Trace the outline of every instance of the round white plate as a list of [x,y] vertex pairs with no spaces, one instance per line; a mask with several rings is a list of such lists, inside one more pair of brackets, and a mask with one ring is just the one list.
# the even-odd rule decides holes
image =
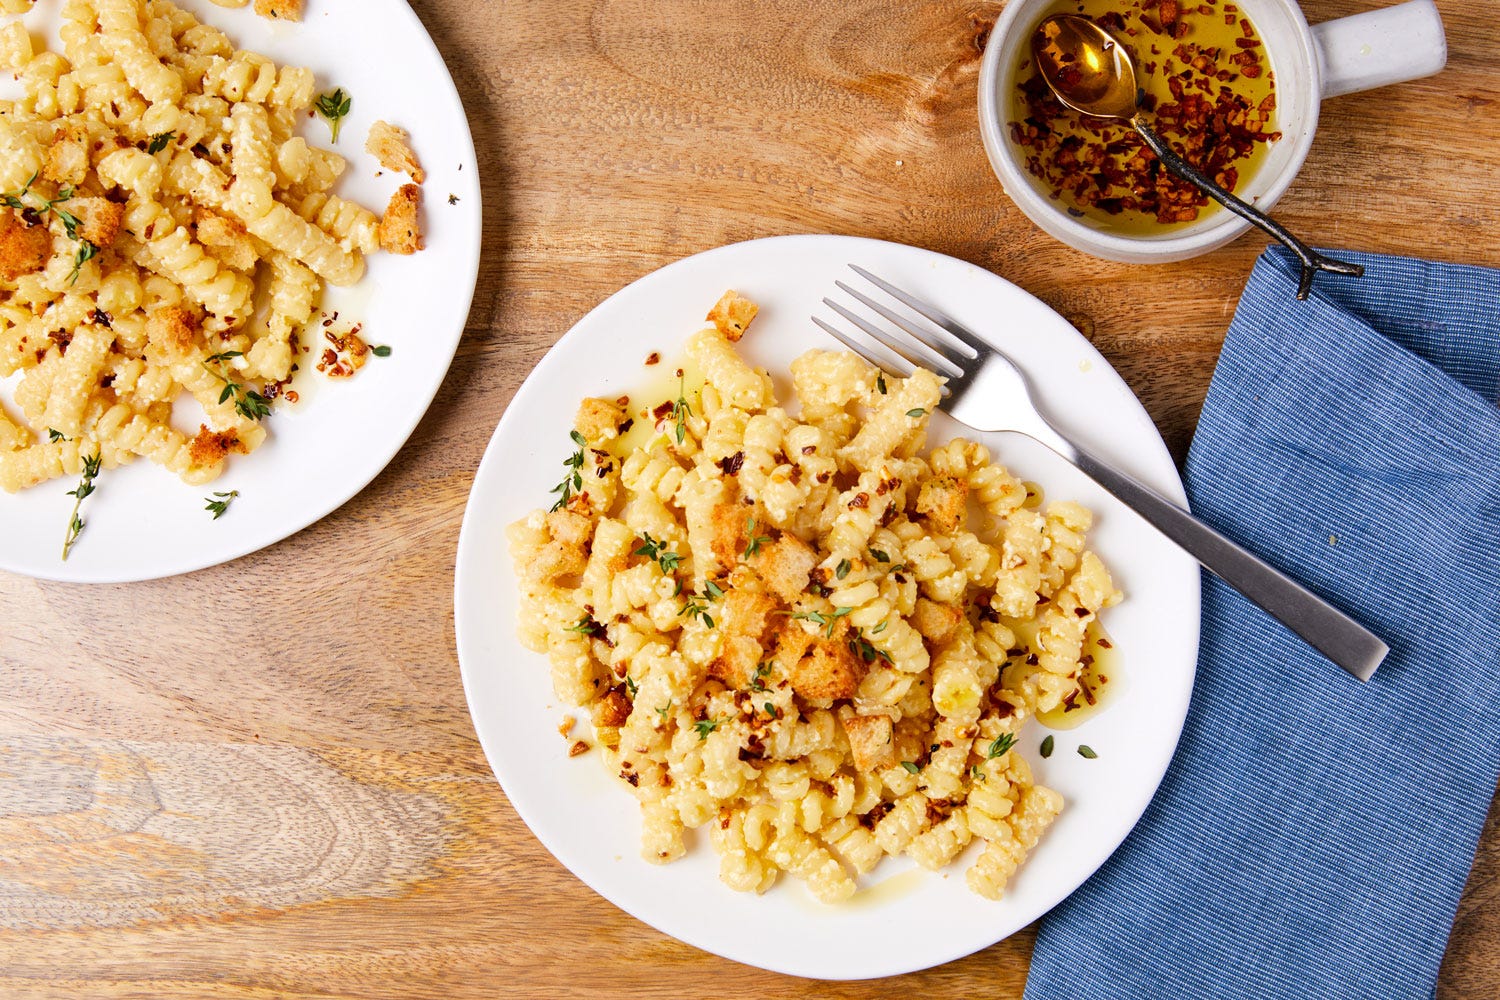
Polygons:
[[[380,118],[406,127],[427,174],[421,208],[427,248],[412,257],[373,254],[364,280],[353,289],[329,289],[321,308],[361,324],[366,341],[392,347],[391,357],[374,358],[351,380],[329,380],[310,370],[320,337],[303,337],[313,347],[294,385],[302,400],[292,407],[280,402],[266,424],[271,436],[254,454],[232,458],[224,477],[205,487],[191,487],[146,460],[102,473],[82,513],[88,525],[65,563],[60,557],[76,480],[55,480],[17,495],[0,494],[0,569],[50,579],[80,582],[123,582],[169,576],[226,562],[288,537],[342,505],[371,481],[396,454],[424,414],[448,369],[464,328],[477,277],[481,228],[480,191],[475,153],[461,101],[440,55],[404,0],[309,4],[307,20],[296,24],[258,18],[250,8],[229,11],[206,0],[176,0],[201,20],[224,30],[237,47],[314,70],[319,93],[341,86],[353,99],[336,146],[323,118],[305,119],[301,131],[313,144],[336,150],[350,162],[336,192],[380,213],[405,176],[384,171],[362,147],[370,125]],[[57,52],[58,4],[40,4],[24,21]],[[240,491],[226,515],[216,522],[203,507],[212,491]],[[0,381],[0,405],[9,405],[13,379]]]
[[[1002,347],[1033,377],[1039,398],[1065,432],[1179,502],[1185,499],[1172,460],[1147,414],[1112,368],[1067,322],[1023,290],[969,263],[907,246],[840,236],[791,236],[730,245],[676,262],[617,292],[582,319],[537,366],[505,413],[480,465],[465,515],[456,566],[455,619],[463,678],[477,733],[510,802],[546,847],[583,881],[630,914],[683,941],[743,963],[796,975],[832,979],[885,977],[946,962],[993,944],[1040,916],[1075,889],[1123,840],[1153,795],[1178,741],[1194,675],[1199,623],[1199,572],[1197,564],[1055,455],[1017,434],[986,436],[989,445],[1016,474],[1042,484],[1048,497],[1080,499],[1098,514],[1090,545],[1103,557],[1127,599],[1103,617],[1120,655],[1112,706],[1075,730],[1058,733],[1050,760],[1037,754],[1042,732],[1033,722],[1018,743],[1041,782],[1062,792],[1069,805],[997,903],[972,895],[962,877],[973,849],[942,874],[921,871],[904,859],[885,859],[860,885],[873,888],[843,906],[820,905],[795,878],[784,878],[764,896],[734,892],[717,879],[717,856],[703,834],[692,836],[688,857],[662,868],[640,859],[637,803],[592,753],[570,759],[557,723],[571,708],[554,698],[546,658],[523,649],[514,637],[517,595],[504,536],[505,525],[552,501],[548,491],[561,477],[573,413],[582,395],[613,397],[655,381],[724,290],[734,288],[759,303],[761,312],[739,347],[752,362],[771,371],[781,399],[789,399],[788,363],[809,348],[841,349],[808,320],[812,314],[837,319],[820,301],[855,262],[940,307]],[[965,429],[939,414],[930,438],[943,441]],[[642,361],[657,350],[664,364],[647,370]],[[1097,760],[1077,755],[1080,742],[1093,746]]]

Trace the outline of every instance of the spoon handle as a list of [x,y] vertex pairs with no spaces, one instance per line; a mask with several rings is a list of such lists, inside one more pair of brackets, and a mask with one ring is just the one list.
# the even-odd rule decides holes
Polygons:
[[1252,223],[1289,248],[1303,262],[1296,299],[1306,300],[1315,272],[1320,270],[1351,276],[1361,276],[1364,270],[1362,266],[1337,260],[1323,255],[1303,242],[1274,220],[1234,195],[1180,156],[1137,115],[1129,121],[1150,149],[1171,172],[1195,185],[1230,211]]

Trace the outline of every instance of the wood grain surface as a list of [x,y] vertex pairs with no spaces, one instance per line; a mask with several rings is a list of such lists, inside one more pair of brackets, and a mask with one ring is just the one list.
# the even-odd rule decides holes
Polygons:
[[[1030,929],[969,958],[889,984],[804,982],[742,967],[681,945],[625,915],[574,880],[530,835],[495,784],[471,729],[455,657],[451,589],[458,530],[473,472],[494,425],[529,369],[571,324],[614,289],[672,260],[723,243],[784,233],[837,232],[908,242],[970,260],[1015,281],[1071,318],[1126,377],[1180,458],[1189,441],[1229,315],[1263,241],[1252,236],[1194,262],[1152,268],[1099,262],[1061,246],[1030,225],[1000,192],[978,141],[975,92],[979,58],[1001,3],[874,0],[413,0],[452,69],[471,119],[484,179],[485,255],[465,339],[436,403],[394,463],[358,498],[292,539],[223,567],[153,583],[85,588],[0,575],[0,997],[178,998],[705,997],[1021,996],[1034,935]],[[1330,102],[1302,176],[1277,211],[1293,230],[1318,243],[1476,263],[1500,264],[1500,215],[1492,184],[1500,168],[1500,34],[1490,0],[1439,0],[1450,42],[1450,68],[1433,79]],[[1500,813],[1493,807],[1438,984],[1443,1000],[1500,994]],[[1313,22],[1373,7],[1373,0],[1307,0]]]

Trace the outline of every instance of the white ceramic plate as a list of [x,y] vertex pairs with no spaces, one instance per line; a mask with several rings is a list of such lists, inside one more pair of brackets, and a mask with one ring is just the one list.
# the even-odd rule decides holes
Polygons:
[[[426,250],[408,258],[376,253],[357,288],[329,290],[322,308],[361,323],[367,342],[392,346],[390,358],[374,358],[352,379],[333,383],[304,365],[295,385],[302,402],[278,406],[266,423],[271,437],[255,454],[233,458],[223,478],[206,487],[193,487],[146,461],[103,473],[83,513],[88,524],[66,563],[59,559],[76,481],[56,480],[15,496],[0,493],[0,569],[44,578],[81,582],[123,582],[161,577],[220,564],[284,539],[339,507],[369,483],[395,455],[425,413],[448,368],[465,325],[477,274],[481,230],[480,193],[475,152],[462,105],[445,65],[416,16],[403,0],[311,4],[303,24],[267,21],[248,9],[228,10],[204,0],[178,0],[179,5],[227,33],[236,46],[315,71],[319,93],[340,86],[354,99],[336,147],[322,118],[305,120],[301,131],[311,142],[340,152],[350,163],[336,191],[380,213],[405,176],[384,172],[362,146],[371,123],[381,118],[407,127],[428,176],[422,190]],[[47,38],[55,52],[59,4],[41,4],[24,20],[36,38]],[[204,509],[207,494],[231,490],[241,492],[226,515],[216,522]],[[9,405],[11,380],[0,382],[0,400]]]
[[[554,698],[546,659],[522,648],[513,636],[517,597],[503,533],[506,525],[549,500],[571,446],[567,435],[580,396],[629,393],[654,380],[642,362],[654,350],[669,363],[725,288],[738,289],[762,307],[740,349],[776,377],[779,397],[789,399],[788,362],[809,348],[839,349],[808,320],[813,313],[835,318],[821,303],[853,261],[931,301],[1002,346],[1034,378],[1040,401],[1077,440],[1180,502],[1184,494],[1169,455],[1147,414],[1108,363],[1067,322],[1021,289],[973,265],[916,248],[844,236],[792,236],[731,245],[674,263],[617,292],[580,321],[536,367],[501,420],[478,471],[465,516],[457,558],[455,603],[458,650],[471,713],[491,765],[515,808],[549,850],[584,882],[623,909],[675,938],[741,962],[794,975],[843,980],[893,975],[956,959],[994,943],[1034,920],[1074,890],[1117,847],[1145,809],[1176,747],[1194,675],[1199,623],[1199,570],[1195,563],[1052,453],[1017,435],[991,435],[986,442],[1015,473],[1042,484],[1049,498],[1077,498],[1099,515],[1091,540],[1128,598],[1103,619],[1120,652],[1113,706],[1075,730],[1058,734],[1051,759],[1038,757],[1041,730],[1032,724],[1018,743],[1042,782],[1064,793],[1069,805],[998,903],[971,894],[962,878],[973,849],[941,875],[915,869],[904,859],[887,859],[860,883],[869,889],[844,906],[821,905],[792,877],[762,896],[734,892],[718,881],[716,856],[705,835],[692,836],[689,857],[661,868],[640,859],[638,805],[591,753],[572,760],[556,726],[569,708]],[[941,441],[964,430],[940,414],[931,438]],[[1075,752],[1079,742],[1093,746],[1099,757],[1088,761]]]

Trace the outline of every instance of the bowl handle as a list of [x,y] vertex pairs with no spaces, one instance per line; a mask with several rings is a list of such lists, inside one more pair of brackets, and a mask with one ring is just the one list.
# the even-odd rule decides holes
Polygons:
[[1447,47],[1443,25],[1433,0],[1411,0],[1391,7],[1350,16],[1316,25],[1312,29],[1321,66],[1323,98],[1362,91],[1432,75],[1440,71],[1446,65]]

